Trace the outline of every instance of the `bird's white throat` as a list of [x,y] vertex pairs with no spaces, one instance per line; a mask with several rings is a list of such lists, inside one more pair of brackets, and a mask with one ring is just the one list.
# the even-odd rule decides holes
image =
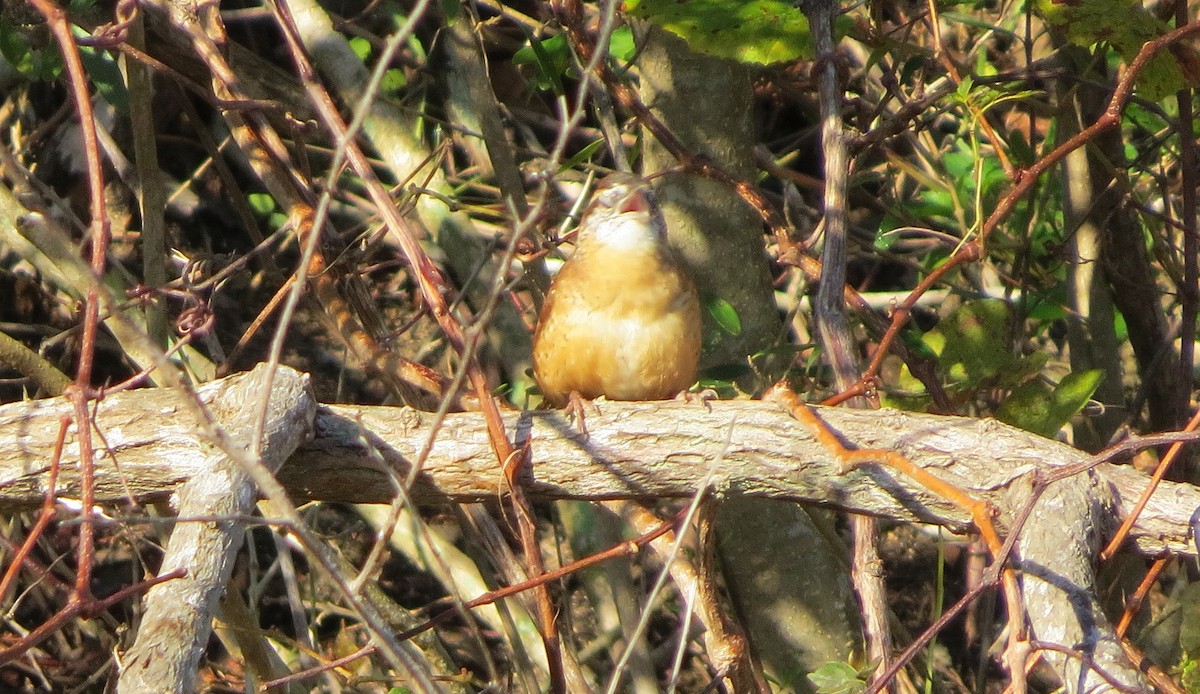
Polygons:
[[613,250],[631,252],[646,252],[655,250],[661,242],[656,226],[649,212],[631,212],[618,215],[592,229],[592,242],[603,245]]

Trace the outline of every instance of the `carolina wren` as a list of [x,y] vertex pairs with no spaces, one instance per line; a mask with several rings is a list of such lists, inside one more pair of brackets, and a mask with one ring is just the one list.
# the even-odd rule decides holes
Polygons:
[[668,399],[689,388],[695,380],[701,344],[701,315],[697,290],[666,238],[666,224],[657,201],[646,180],[620,172],[606,177],[580,222],[574,255],[565,263],[549,289],[534,338],[533,359],[535,377],[546,402],[561,407],[576,393],[586,399],[641,400]]

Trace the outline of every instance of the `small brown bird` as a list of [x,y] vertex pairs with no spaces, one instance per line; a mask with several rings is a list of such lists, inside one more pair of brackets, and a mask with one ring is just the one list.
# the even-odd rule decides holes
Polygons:
[[580,223],[574,255],[566,262],[550,287],[534,339],[533,358],[535,376],[546,402],[561,407],[576,393],[586,399],[639,400],[669,399],[691,386],[695,380],[701,344],[701,318],[698,294],[675,252],[667,245],[665,221],[657,201],[646,180],[619,172],[604,179]]

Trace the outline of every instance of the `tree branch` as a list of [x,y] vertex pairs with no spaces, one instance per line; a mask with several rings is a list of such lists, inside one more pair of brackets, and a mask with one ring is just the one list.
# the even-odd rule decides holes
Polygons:
[[[969,527],[969,518],[951,504],[887,470],[869,466],[842,474],[832,456],[779,407],[762,401],[711,402],[711,410],[690,403],[599,403],[600,413],[589,413],[590,440],[585,442],[560,411],[505,413],[504,426],[520,441],[531,440],[535,463],[523,479],[532,497],[598,499],[690,497],[709,466],[716,463],[712,492],[798,501],[899,520],[934,523],[961,532]],[[1002,530],[1019,508],[1028,484],[1017,484],[1027,475],[1089,460],[1083,452],[994,421],[889,411],[863,412],[819,407],[820,415],[848,441],[859,447],[896,449],[938,476],[995,505]],[[425,441],[433,414],[405,408],[325,405],[318,409],[315,440],[303,444],[278,473],[281,481],[295,498],[364,503],[390,503],[395,486]],[[149,389],[111,395],[98,403],[96,421],[108,444],[96,471],[96,499],[101,503],[163,499],[200,470],[208,453],[188,418],[179,417],[169,391]],[[456,503],[494,498],[505,493],[481,416],[476,413],[450,414],[410,495],[419,504]],[[0,405],[0,513],[38,506],[47,482],[58,418],[71,408],[63,398]],[[1200,503],[1200,489],[1166,482],[1137,523],[1131,540],[1139,552],[1195,554],[1187,539],[1188,519]],[[1129,467],[1103,464],[1089,472],[1100,492],[1110,496],[1115,517],[1123,517],[1148,479]],[[63,469],[58,485],[63,497],[79,493],[76,471]],[[731,448],[721,461],[716,460],[731,427]]]
[[[797,422],[773,403],[739,401],[711,403],[711,409],[683,402],[632,403],[602,402],[589,419],[590,438],[585,442],[561,412],[506,413],[503,425],[518,444],[530,443],[535,463],[516,480],[531,497],[598,499],[689,498],[707,475],[714,496],[743,495],[808,503],[904,521],[929,522],[963,532],[971,520],[959,508],[889,468],[867,465],[848,471]],[[1083,472],[1053,482],[1036,502],[1021,533],[1016,567],[1024,572],[1028,613],[1035,633],[1063,634],[1056,642],[1082,649],[1092,664],[1122,683],[1138,686],[1138,672],[1128,664],[1097,603],[1092,569],[1098,536],[1128,512],[1148,478],[1129,467],[1104,464],[1088,467],[1088,456],[1070,447],[994,421],[887,411],[819,410],[820,416],[855,447],[896,450],[933,474],[996,507],[1002,533],[1025,508],[1035,484],[1070,465]],[[406,408],[322,406],[316,415],[314,440],[303,443],[279,471],[279,481],[297,498],[366,503],[389,503],[425,442],[435,415]],[[151,389],[117,394],[99,401],[94,420],[108,446],[95,466],[95,499],[100,504],[163,498],[211,465],[211,452],[188,419],[177,415],[172,391]],[[497,497],[508,493],[479,413],[449,414],[409,496],[418,504],[459,503]],[[0,513],[38,504],[47,484],[58,420],[72,406],[63,398],[0,406]],[[1200,504],[1200,490],[1189,485],[1164,482],[1135,524],[1130,543],[1141,553],[1194,553],[1187,539],[1189,517]],[[1076,658],[1064,658],[1046,655],[1066,681],[1087,686],[1098,678]],[[78,473],[63,468],[57,487],[65,497],[79,492]],[[209,404],[220,390],[219,383],[206,385],[199,394]]]

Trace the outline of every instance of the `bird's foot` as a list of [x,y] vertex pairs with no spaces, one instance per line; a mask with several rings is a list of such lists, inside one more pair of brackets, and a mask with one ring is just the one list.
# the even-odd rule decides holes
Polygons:
[[591,438],[586,425],[586,419],[585,410],[589,403],[597,415],[601,414],[599,407],[595,401],[590,401],[586,400],[576,391],[571,391],[568,397],[568,401],[565,409],[567,413],[581,433],[584,441],[588,441]]
[[679,393],[675,398],[676,401],[691,403],[698,402],[711,412],[711,402],[719,399],[718,393],[714,390],[710,388],[707,388],[697,391],[686,390]]

